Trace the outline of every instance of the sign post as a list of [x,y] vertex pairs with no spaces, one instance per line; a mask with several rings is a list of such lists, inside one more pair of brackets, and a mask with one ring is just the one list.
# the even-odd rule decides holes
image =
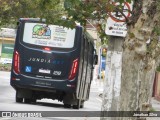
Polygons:
[[[126,20],[126,18],[128,18],[131,16],[130,11],[132,11],[132,3],[130,4],[126,2],[122,4],[123,11],[123,15],[119,12],[118,11],[109,13],[109,17],[107,21],[106,26],[105,33],[110,36],[109,41],[107,54],[106,63],[106,72],[105,77],[106,75],[105,81],[104,94],[102,106],[102,111],[119,111],[120,109],[120,98],[121,82],[122,64],[122,57],[123,51],[122,47],[124,42],[124,37],[126,36],[127,32],[127,26],[125,22]],[[107,119],[109,120],[117,120],[117,118],[113,117],[109,118]],[[121,5],[118,3],[112,3],[116,6]],[[103,120],[103,119],[104,118],[100,119]],[[104,117],[103,115],[102,117]]]
[[[123,10],[123,14],[119,12],[118,11],[109,13],[109,18],[107,20],[105,32],[108,35],[116,36],[125,37],[127,33],[127,26],[125,21],[127,20],[125,19],[131,17],[131,15],[130,11],[132,11],[132,5],[133,3],[130,4],[126,2],[122,4]],[[119,4],[118,2],[116,3],[112,3],[116,6],[120,5]]]

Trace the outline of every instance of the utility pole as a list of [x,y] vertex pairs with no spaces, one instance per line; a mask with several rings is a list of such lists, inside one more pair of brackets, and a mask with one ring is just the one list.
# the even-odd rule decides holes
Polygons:
[[[125,23],[126,17],[124,17],[119,11],[117,14],[117,11],[114,11],[110,13],[110,15],[107,20],[106,23],[105,33],[110,36],[108,47],[106,62],[106,66],[105,77],[106,75],[104,86],[103,98],[102,109],[101,120],[117,120],[117,118],[114,112],[112,114],[112,117],[108,117],[111,115],[111,113],[109,114],[105,111],[120,111],[120,100],[121,84],[122,66],[123,46],[124,40],[127,34],[127,24]],[[131,15],[129,11],[132,11],[132,2],[130,3],[126,2],[122,4],[123,6],[123,15],[124,13],[127,17],[127,18],[131,17]],[[120,5],[119,1],[114,4],[115,7]],[[119,16],[120,14],[121,16],[121,17]],[[128,10],[127,12],[125,11]]]
[[[121,79],[122,63],[122,55],[123,51],[122,47],[124,42],[124,38],[122,37],[115,37],[111,36],[109,40],[108,48],[107,52],[106,65],[106,72],[105,76],[106,76],[104,84],[103,100],[102,107],[102,113],[101,120],[115,120],[118,118],[112,117],[108,117],[107,112],[104,112],[106,114],[103,114],[103,110],[104,111],[119,111],[119,107],[120,107],[119,103],[120,99]],[[107,117],[109,118],[106,118]]]

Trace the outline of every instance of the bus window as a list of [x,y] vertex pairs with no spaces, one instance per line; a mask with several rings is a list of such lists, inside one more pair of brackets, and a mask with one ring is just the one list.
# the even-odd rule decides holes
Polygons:
[[74,44],[75,33],[75,29],[71,29],[65,28],[61,26],[49,25],[38,23],[25,23],[24,27],[23,40],[24,43],[33,44],[31,45],[45,46],[57,48],[73,48]]

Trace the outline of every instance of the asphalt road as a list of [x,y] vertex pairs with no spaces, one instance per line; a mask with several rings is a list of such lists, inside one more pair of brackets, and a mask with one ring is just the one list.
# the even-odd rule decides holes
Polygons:
[[[46,99],[38,100],[36,104],[32,104],[18,103],[15,102],[15,91],[10,85],[10,72],[4,72],[0,71],[0,110],[1,112],[6,111],[20,111],[24,112],[35,111],[35,112],[40,111],[49,111],[48,114],[56,114],[58,115],[57,116],[53,118],[49,117],[41,118],[16,118],[18,117],[12,118],[0,118],[0,119],[15,120],[19,120],[23,119],[28,120],[32,119],[35,120],[52,120],[50,119],[57,120],[95,120],[99,120],[99,118],[90,116],[91,117],[72,117],[72,113],[74,116],[74,110],[75,112],[79,111],[83,111],[81,112],[87,115],[84,116],[87,116],[88,112],[93,112],[94,115],[94,111],[100,111],[102,102],[101,98],[98,96],[100,92],[99,91],[99,86],[92,84],[89,100],[85,102],[84,106],[85,107],[79,110],[78,110],[70,108],[65,108],[63,107],[63,103],[56,100]],[[71,116],[66,117],[62,117],[61,114],[65,113],[68,111],[72,111]],[[58,113],[54,112],[55,111],[61,111]],[[60,115],[59,117],[58,114]]]

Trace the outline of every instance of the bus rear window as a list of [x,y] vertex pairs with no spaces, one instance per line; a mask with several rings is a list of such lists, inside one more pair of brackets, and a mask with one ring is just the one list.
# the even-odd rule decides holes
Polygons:
[[34,45],[40,46],[44,46],[60,48],[73,48],[74,44],[75,36],[75,29],[70,29],[60,26],[53,25],[49,25],[38,23],[25,23],[24,27],[23,42]]

